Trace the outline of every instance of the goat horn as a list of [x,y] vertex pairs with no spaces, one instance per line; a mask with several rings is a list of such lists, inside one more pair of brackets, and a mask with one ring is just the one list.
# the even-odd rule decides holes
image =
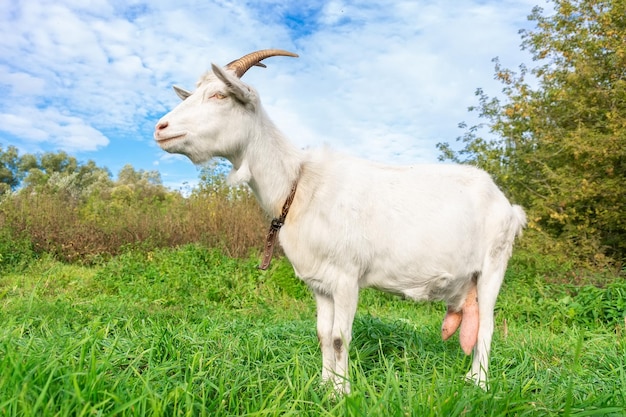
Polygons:
[[225,68],[234,70],[238,78],[242,77],[248,69],[254,66],[267,67],[259,61],[269,57],[276,56],[285,56],[298,57],[298,55],[294,53],[278,49],[266,49],[253,52],[227,64]]

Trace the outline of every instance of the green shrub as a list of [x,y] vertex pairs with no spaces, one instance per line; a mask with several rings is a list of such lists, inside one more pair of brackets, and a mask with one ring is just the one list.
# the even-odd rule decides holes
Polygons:
[[602,323],[617,325],[623,324],[626,316],[626,281],[620,280],[612,283],[603,288],[587,285],[580,287],[570,286],[565,288],[573,295],[568,295],[558,301],[564,305],[566,315],[572,323],[576,323],[587,327]]
[[9,229],[0,229],[0,273],[12,270],[18,270],[24,267],[35,258],[35,254],[33,250],[31,242],[28,239],[14,236]]
[[624,326],[626,313],[626,281],[621,274],[610,271],[599,272],[576,270],[572,266],[557,264],[552,258],[518,251],[512,259],[506,275],[502,293],[496,307],[507,312],[507,320],[540,322],[555,330],[574,325],[585,327],[601,325],[612,327]]
[[47,193],[45,188],[36,193],[20,192],[4,197],[0,203],[0,228],[5,234],[18,235],[31,242],[32,250],[38,253],[47,253],[64,262],[90,264],[121,254],[130,247],[137,250],[148,251],[165,247],[173,247],[190,243],[201,243],[209,247],[218,248],[233,257],[246,257],[263,244],[267,222],[253,196],[242,190],[235,193],[208,193],[198,192],[188,198],[184,198],[176,192],[149,193],[123,184],[109,192],[93,192],[89,198],[75,199],[65,193]]
[[268,276],[268,281],[272,283],[283,292],[294,299],[301,300],[311,299],[312,295],[309,289],[300,279],[296,277],[292,266],[287,259],[278,257],[272,261],[272,267]]

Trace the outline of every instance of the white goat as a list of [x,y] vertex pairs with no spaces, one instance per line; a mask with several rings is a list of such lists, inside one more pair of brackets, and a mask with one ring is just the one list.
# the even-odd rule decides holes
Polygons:
[[154,136],[161,148],[168,152],[184,154],[197,164],[218,156],[227,158],[234,166],[229,176],[230,183],[248,183],[264,210],[275,219],[274,234],[284,221],[279,240],[296,273],[314,292],[317,305],[317,331],[322,353],[322,379],[333,383],[338,391],[349,392],[348,351],[360,287],[373,287],[403,295],[414,300],[444,300],[449,308],[441,330],[445,340],[461,326],[460,343],[467,354],[474,352],[473,362],[467,377],[484,387],[487,377],[489,352],[494,328],[494,307],[515,238],[525,225],[525,214],[521,206],[511,205],[486,172],[473,167],[441,164],[405,166],[387,166],[341,155],[328,150],[301,151],[287,141],[265,113],[256,91],[239,79],[252,65],[263,66],[260,61],[271,56],[298,56],[282,50],[263,50],[246,55],[223,68],[215,65],[199,81],[194,93],[175,87],[176,92],[184,101],[158,122]]

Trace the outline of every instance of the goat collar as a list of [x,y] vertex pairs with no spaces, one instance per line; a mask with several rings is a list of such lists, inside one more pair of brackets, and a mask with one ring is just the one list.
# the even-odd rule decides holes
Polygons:
[[298,181],[296,180],[293,185],[289,194],[283,206],[280,216],[272,219],[266,238],[265,246],[262,263],[257,268],[261,270],[267,270],[271,261],[276,240],[279,230],[283,225],[296,193],[297,185]]

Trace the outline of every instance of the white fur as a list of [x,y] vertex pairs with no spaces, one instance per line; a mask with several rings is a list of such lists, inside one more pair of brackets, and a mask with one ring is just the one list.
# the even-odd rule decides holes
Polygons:
[[[483,386],[486,380],[493,327],[493,311],[516,234],[520,234],[526,220],[522,207],[511,205],[485,171],[468,166],[436,164],[432,165],[388,166],[338,154],[326,149],[307,151],[298,150],[280,133],[265,113],[255,90],[238,79],[232,71],[213,65],[212,70],[202,77],[196,89],[177,107],[159,121],[154,136],[164,150],[186,155],[196,164],[218,156],[228,158],[234,166],[229,181],[247,183],[255,193],[261,205],[270,216],[278,216],[294,182],[298,182],[297,194],[278,238],[298,277],[308,284],[315,294],[318,320],[317,328],[322,352],[322,378],[333,382],[340,391],[349,392],[348,373],[348,353],[359,288],[374,287],[416,300],[444,300],[450,308],[460,310],[473,277],[478,277],[479,327],[472,366],[467,376]],[[179,89],[181,97],[187,96]]]

